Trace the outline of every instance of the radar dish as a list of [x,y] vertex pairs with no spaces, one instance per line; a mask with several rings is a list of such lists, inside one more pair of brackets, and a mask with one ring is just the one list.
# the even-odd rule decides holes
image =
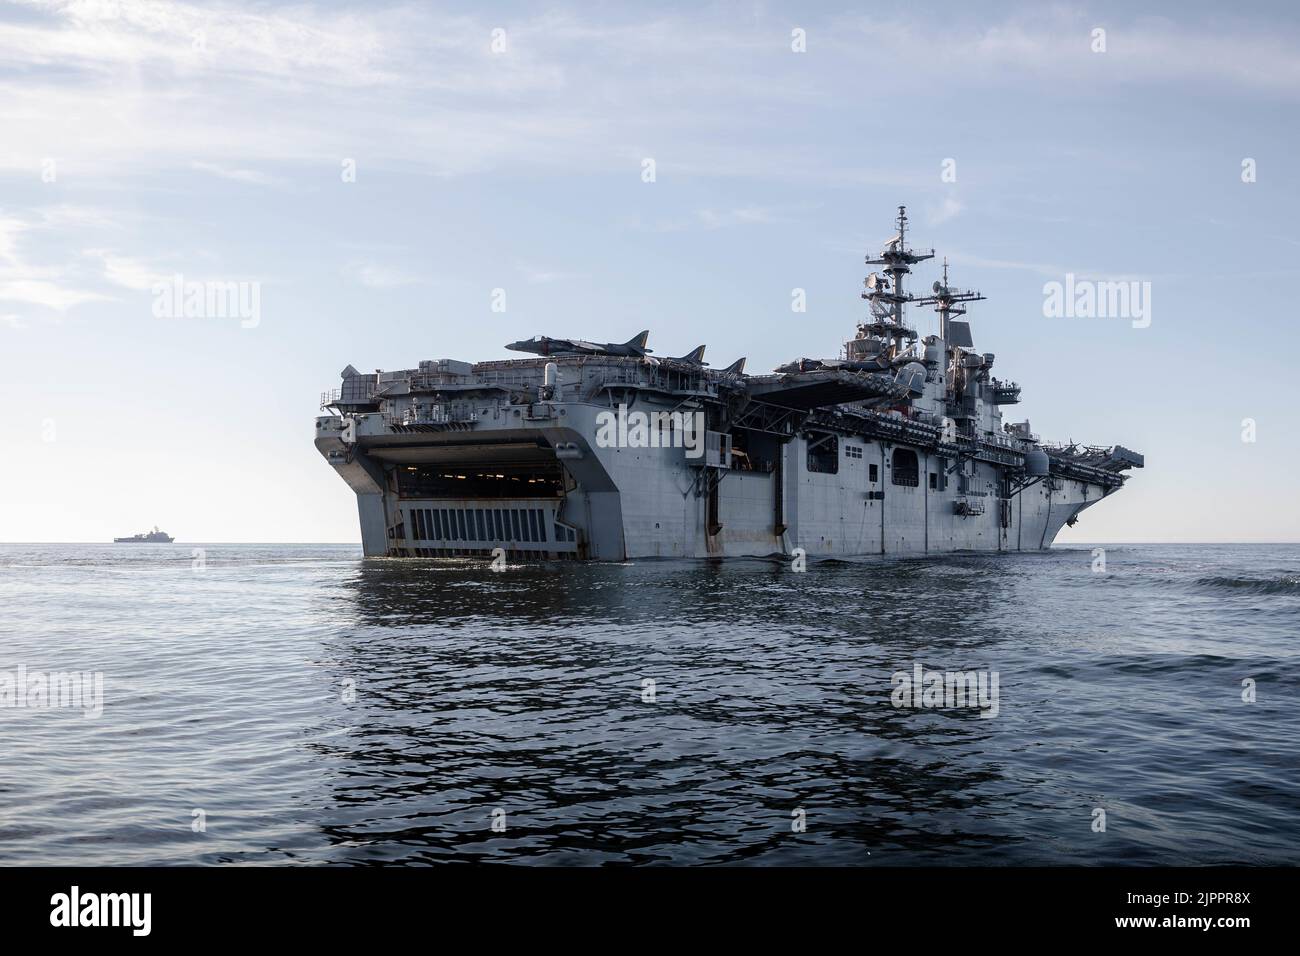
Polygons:
[[937,294],[941,291],[942,287],[941,283],[937,280],[935,280],[932,286],[932,291]]

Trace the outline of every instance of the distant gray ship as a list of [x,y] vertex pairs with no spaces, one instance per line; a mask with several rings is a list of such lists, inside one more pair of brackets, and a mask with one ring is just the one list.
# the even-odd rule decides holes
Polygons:
[[174,538],[161,531],[155,526],[151,532],[140,533],[132,536],[114,538],[114,543],[172,543]]
[[[1003,425],[1001,408],[1020,402],[1020,386],[992,377],[994,354],[976,352],[964,304],[984,297],[949,287],[946,263],[930,294],[917,296],[904,291],[911,266],[933,257],[906,246],[906,210],[900,206],[896,234],[868,265],[881,266],[865,282],[869,314],[837,359],[799,359],[767,375],[746,375],[743,358],[718,371],[705,366],[703,345],[678,359],[652,356],[646,331],[621,344],[541,336],[506,346],[539,357],[472,364],[448,359],[420,362],[417,369],[363,374],[348,365],[340,388],[323,395],[314,444],[357,495],[364,552],[372,556],[415,557],[506,554],[513,558],[581,558],[616,561],[642,557],[713,557],[803,553],[810,556],[1042,550],[1085,509],[1124,486],[1126,469],[1144,466],[1143,456],[1123,448],[1046,444],[1033,434],[1028,421]],[[903,315],[907,304],[931,305],[939,316],[939,333],[920,340]]]

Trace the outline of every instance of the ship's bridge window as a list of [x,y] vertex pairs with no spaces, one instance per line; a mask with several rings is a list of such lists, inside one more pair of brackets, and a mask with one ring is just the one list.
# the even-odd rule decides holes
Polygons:
[[845,444],[845,454],[846,458],[859,459],[863,458],[863,450],[861,446],[850,444]]
[[914,487],[919,486],[919,465],[916,453],[909,449],[895,448],[892,455],[892,465],[891,480],[893,484]]

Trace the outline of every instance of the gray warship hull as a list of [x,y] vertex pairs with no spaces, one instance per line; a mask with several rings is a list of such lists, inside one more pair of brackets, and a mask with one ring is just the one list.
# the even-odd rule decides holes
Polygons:
[[[343,441],[344,419],[330,416],[318,420],[316,445],[356,493],[365,555],[420,556],[490,555],[498,547],[517,557],[616,560],[645,557],[755,556],[804,550],[810,557],[967,551],[1036,550],[1050,546],[1061,528],[1118,487],[1112,476],[1057,466],[1050,474],[1009,486],[1008,471],[1020,465],[1009,452],[967,467],[967,491],[942,478],[961,452],[938,441],[912,444],[862,434],[851,427],[792,436],[772,450],[777,459],[761,470],[721,469],[694,463],[679,448],[601,448],[594,440],[596,415],[609,408],[575,401],[525,407],[490,406],[469,431],[423,431],[414,426],[359,419],[354,442]],[[477,472],[510,473],[517,484],[552,487],[555,475],[568,487],[562,494],[459,495],[450,490],[429,496],[404,476],[427,474],[430,469],[452,475]],[[809,471],[809,445],[835,433],[839,461],[832,471],[823,453]],[[902,448],[917,456],[917,473],[894,478],[894,454]]]
[[[655,359],[646,347],[646,333],[621,346],[542,338],[509,346],[540,357],[472,364],[445,359],[421,362],[419,368],[362,375],[349,365],[339,388],[324,395],[314,437],[317,449],[356,493],[365,555],[396,557],[495,556],[544,559],[702,558],[803,554],[810,557],[1040,550],[1051,546],[1061,528],[1124,485],[1127,469],[1143,465],[1142,456],[1123,448],[1044,445],[1024,423],[1004,425],[1001,408],[1019,402],[1020,387],[991,377],[992,355],[975,353],[958,302],[980,297],[935,284],[935,296],[919,300],[902,292],[902,277],[920,259],[900,242],[906,218],[900,208],[899,236],[878,261],[888,266],[869,294],[874,314],[836,360],[801,360],[770,375],[745,375],[742,360],[721,371],[703,365],[703,346],[684,359]],[[941,333],[917,344],[901,313],[904,301],[937,304]]]

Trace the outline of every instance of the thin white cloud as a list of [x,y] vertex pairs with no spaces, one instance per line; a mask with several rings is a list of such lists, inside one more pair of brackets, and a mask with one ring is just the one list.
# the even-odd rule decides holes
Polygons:
[[[655,156],[663,181],[678,175],[744,177],[891,186],[907,178],[886,158],[849,167],[799,137],[800,118],[857,86],[864,42],[871,44],[873,71],[885,76],[903,67],[917,96],[952,90],[952,72],[915,70],[915,63],[933,61],[935,36],[919,19],[858,17],[809,22],[809,53],[790,53],[788,24],[759,12],[750,17],[694,12],[647,16],[604,9],[585,15],[552,12],[510,19],[502,53],[491,50],[498,17],[449,13],[415,5],[385,5],[353,13],[317,3],[284,8],[234,3],[217,6],[137,0],[33,0],[26,15],[0,24],[0,120],[7,134],[0,167],[33,175],[44,158],[57,158],[60,176],[86,181],[170,167],[268,186],[267,163],[336,168],[342,158],[356,158],[361,178],[377,168],[419,169],[441,177],[512,167],[639,171],[641,157]],[[960,53],[962,90],[1033,86],[1045,91],[1176,83],[1222,96],[1239,89],[1293,100],[1300,92],[1300,46],[1294,33],[1236,20],[1188,25],[1152,18],[1108,22],[1107,53],[1090,52],[1091,16],[1055,6],[1042,12],[957,16],[946,21],[941,41]]]
[[540,284],[589,278],[587,274],[583,273],[569,272],[546,268],[526,263],[519,263],[518,268],[528,283]]
[[[1211,88],[1249,89],[1293,99],[1300,94],[1300,47],[1294,27],[1264,26],[1223,13],[1215,18],[1172,19],[1153,15],[1120,20],[1112,16],[1101,17],[1085,9],[1054,5],[1013,12],[992,23],[982,11],[968,20],[955,19],[945,25],[942,41],[960,52],[961,84],[1021,87],[1029,75],[1037,88],[1075,91],[1080,80],[1094,87],[1176,82]],[[922,62],[933,55],[935,35],[912,20],[884,20],[874,15],[848,19],[821,41],[841,50],[859,49],[864,36],[872,41],[878,69],[887,74],[892,65]],[[1096,53],[1093,30],[1105,30],[1105,51]],[[933,77],[951,84],[951,75],[942,71]],[[915,82],[924,82],[925,74],[913,72]]]
[[936,226],[951,220],[960,214],[964,209],[964,204],[954,196],[949,195],[944,197],[937,204],[933,204],[927,207],[926,214],[927,223],[931,226]]
[[792,222],[796,220],[799,214],[815,208],[816,204],[761,205],[748,204],[741,206],[698,208],[690,214],[658,219],[648,222],[636,216],[623,218],[622,225],[632,229],[655,232],[678,232],[697,229],[711,230],[756,225],[766,225]]
[[370,261],[354,261],[344,266],[344,273],[365,287],[378,290],[385,290],[422,283],[425,279],[392,265]]
[[106,300],[108,296],[97,293],[68,288],[57,283],[44,280],[7,278],[0,277],[0,301],[24,303],[62,311],[87,302]]
[[19,219],[11,217],[0,217],[0,261],[13,265],[17,263],[17,244],[19,235],[28,228],[27,223]]
[[697,210],[696,215],[700,222],[705,228],[712,229],[744,225],[768,224],[778,220],[773,208],[751,205],[742,207],[727,209],[717,209],[709,208]]
[[1073,274],[1078,279],[1114,281],[1150,281],[1159,278],[1174,278],[1173,274],[1130,273],[1044,262],[990,258],[966,254],[958,250],[948,253],[948,259],[955,265],[992,269],[1025,271],[1056,280],[1062,280],[1068,274]]
[[12,215],[0,215],[0,302],[15,302],[42,307],[62,312],[79,304],[111,298],[97,291],[73,286],[70,282],[76,270],[67,264],[40,264],[30,261],[22,249],[20,241],[40,225],[40,216],[34,221]]
[[36,65],[52,64],[79,65],[104,70],[120,65],[164,64],[182,71],[213,70],[274,77],[308,72],[341,85],[391,78],[375,66],[382,40],[371,20],[364,15],[331,13],[304,6],[280,13],[237,9],[235,5],[211,6],[155,0],[26,0],[23,4],[47,15],[42,19],[0,25],[0,43],[15,45],[16,61]]
[[122,215],[102,208],[65,203],[44,206],[36,211],[40,225],[57,229],[105,229],[116,228],[120,223]]
[[169,282],[172,274],[162,272],[135,258],[119,255],[107,250],[92,249],[86,251],[86,255],[101,260],[103,277],[113,284],[137,291],[149,291],[157,284]]
[[195,161],[191,163],[191,168],[220,178],[238,182],[260,185],[273,185],[279,182],[276,178],[266,173],[255,170],[225,167],[219,164]]

